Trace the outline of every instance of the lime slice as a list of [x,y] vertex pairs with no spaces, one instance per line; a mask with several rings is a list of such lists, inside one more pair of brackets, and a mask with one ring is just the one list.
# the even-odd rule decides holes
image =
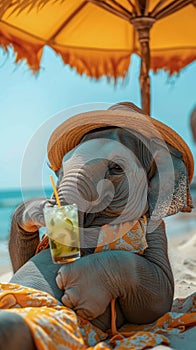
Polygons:
[[73,229],[73,224],[71,220],[66,217],[65,216],[64,221],[66,225],[65,225],[67,230],[68,230],[72,231]]

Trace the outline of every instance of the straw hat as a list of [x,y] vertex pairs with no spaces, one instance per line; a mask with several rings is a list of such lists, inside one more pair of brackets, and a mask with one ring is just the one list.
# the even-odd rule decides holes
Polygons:
[[156,137],[166,142],[181,152],[188,171],[189,183],[192,179],[194,170],[194,162],[192,154],[187,144],[174,130],[163,123],[149,116],[145,115],[143,111],[131,103],[125,103],[127,102],[114,105],[107,110],[97,110],[78,114],[70,118],[57,127],[51,135],[48,142],[48,160],[49,158],[51,168],[56,172],[60,169],[64,155],[78,145],[83,136],[90,131],[99,128],[110,126],[114,126],[124,128],[130,131],[132,130],[140,133],[148,138]]

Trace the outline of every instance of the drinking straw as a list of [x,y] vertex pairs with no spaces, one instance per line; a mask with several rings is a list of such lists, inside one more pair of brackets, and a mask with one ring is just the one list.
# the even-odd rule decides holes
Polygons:
[[62,206],[61,205],[59,197],[56,186],[54,182],[53,176],[51,175],[50,174],[50,178],[54,192],[58,207]]

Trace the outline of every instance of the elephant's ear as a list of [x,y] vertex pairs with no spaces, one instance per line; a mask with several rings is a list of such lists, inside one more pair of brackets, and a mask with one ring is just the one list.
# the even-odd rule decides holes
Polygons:
[[149,212],[150,216],[156,219],[162,218],[180,212],[178,211],[190,212],[193,207],[190,191],[187,171],[181,152],[169,145],[164,143],[154,138],[151,142],[151,151],[153,155],[153,166],[152,167],[154,170],[149,179],[149,187],[148,198]]

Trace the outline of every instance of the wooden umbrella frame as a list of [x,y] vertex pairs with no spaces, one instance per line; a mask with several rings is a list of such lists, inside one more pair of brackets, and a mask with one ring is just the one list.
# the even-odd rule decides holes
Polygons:
[[139,17],[131,20],[131,22],[138,33],[138,36],[140,44],[141,61],[140,76],[140,84],[141,94],[142,104],[142,108],[149,116],[150,114],[150,78],[149,74],[150,66],[150,49],[149,45],[150,37],[150,30],[156,19],[144,17]]
[[[171,0],[168,4],[168,0],[161,0],[157,1],[153,9],[151,0],[127,0],[127,5],[125,8],[119,0],[82,0],[78,5],[70,17],[57,28],[50,38],[50,39],[44,42],[41,38],[37,38],[38,42],[37,47],[34,51],[34,55],[37,59],[32,62],[31,58],[29,55],[29,47],[28,42],[21,52],[21,48],[15,37],[12,38],[15,51],[18,52],[18,61],[22,58],[26,58],[24,53],[27,48],[28,63],[34,71],[39,70],[39,61],[40,61],[38,53],[42,51],[42,47],[45,45],[51,44],[54,50],[61,55],[65,63],[74,67],[73,61],[70,63],[69,58],[69,52],[65,54],[56,48],[54,44],[55,38],[72,19],[89,3],[91,3],[108,12],[119,17],[133,25],[135,31],[138,35],[140,49],[134,51],[141,56],[140,85],[142,105],[142,109],[150,116],[150,82],[149,71],[151,67],[150,46],[150,32],[152,27],[155,22],[176,12],[191,4],[196,7],[196,0]],[[11,8],[13,12],[19,13],[28,8],[28,12],[35,7],[42,9],[41,8],[50,2],[66,2],[66,0],[22,0],[18,1],[8,0],[3,0],[0,4],[0,17],[8,10]],[[9,44],[9,34],[8,37],[1,37],[1,45],[6,49]],[[196,58],[196,54],[194,54],[187,58],[185,64],[182,64],[179,69],[191,62]],[[101,74],[93,75],[95,74],[87,74],[96,78],[101,77]],[[82,69],[77,70],[80,74],[84,73]],[[114,79],[118,78],[115,74]],[[103,74],[107,75],[107,71]]]
[[150,78],[149,74],[151,57],[150,56],[150,31],[154,23],[158,20],[174,13],[192,3],[196,7],[196,0],[175,0],[168,4],[164,7],[162,7],[167,0],[160,0],[150,12],[149,10],[150,0],[135,0],[135,4],[131,0],[127,0],[133,11],[130,11],[119,3],[117,0],[86,0],[92,3],[130,22],[138,34],[138,37],[140,45],[141,67],[140,72],[140,85],[142,105],[142,109],[150,116]]

